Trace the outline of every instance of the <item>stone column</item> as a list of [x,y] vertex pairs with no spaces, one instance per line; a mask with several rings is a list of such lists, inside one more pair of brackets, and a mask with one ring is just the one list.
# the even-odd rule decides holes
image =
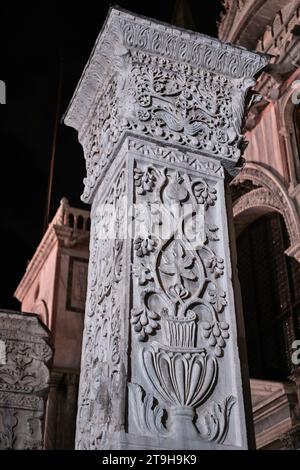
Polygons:
[[58,403],[59,395],[58,388],[61,382],[63,377],[63,373],[53,370],[50,376],[49,387],[49,391],[46,408],[45,425],[44,442],[44,446],[46,450],[53,450],[57,449],[57,429],[58,425],[57,421],[58,415]]
[[66,373],[64,380],[66,388],[65,407],[63,419],[65,420],[64,427],[63,444],[62,449],[66,449],[70,450],[74,449],[75,435],[75,428],[76,418],[77,404],[78,386],[79,378],[78,374],[69,372],[71,373]]
[[244,143],[241,131],[247,92],[255,82],[253,78],[267,63],[265,57],[196,33],[189,32],[142,18],[117,9],[111,9],[66,114],[65,123],[76,129],[85,154],[87,170],[83,200],[92,204],[92,223],[88,288],[82,358],[77,425],[77,449],[119,448],[170,449],[198,449],[247,448],[249,442],[242,368],[245,361],[239,349],[241,313],[234,297],[227,211],[225,196],[226,180],[238,172]]
[[45,401],[47,397],[49,386],[50,366],[53,354],[50,333],[36,315],[10,311],[0,310],[0,450],[22,450],[27,449],[40,451],[43,447],[43,429],[45,409]]

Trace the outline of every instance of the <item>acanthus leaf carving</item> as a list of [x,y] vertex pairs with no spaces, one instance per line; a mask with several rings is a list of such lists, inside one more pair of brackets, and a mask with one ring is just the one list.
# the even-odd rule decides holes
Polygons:
[[229,429],[229,419],[231,411],[233,406],[236,402],[236,398],[232,396],[229,396],[223,400],[219,403],[213,402],[212,405],[205,410],[200,412],[196,423],[197,428],[202,438],[208,441],[215,441],[219,443],[223,443],[225,439]]
[[167,435],[167,431],[163,423],[163,418],[166,411],[157,404],[153,395],[149,393],[145,393],[140,385],[133,383],[128,383],[129,391],[129,401],[130,409],[133,415],[138,430],[144,434],[156,435],[157,434],[162,436]]
[[[146,235],[133,242],[135,258],[133,273],[138,281],[137,291],[140,295],[140,305],[132,310],[131,323],[137,339],[150,344],[142,347],[141,352],[143,374],[147,377],[147,381],[156,391],[157,395],[166,405],[168,410],[167,428],[170,436],[178,419],[183,418],[193,430],[193,436],[201,436],[192,423],[196,408],[206,401],[216,387],[219,366],[218,361],[224,354],[224,349],[229,338],[229,324],[225,321],[220,321],[218,316],[227,306],[226,293],[218,283],[224,272],[224,260],[211,249],[210,242],[219,242],[219,227],[213,223],[207,223],[202,243],[191,244],[187,238],[185,225],[188,223],[191,213],[180,218],[181,229],[176,228],[176,223],[167,240],[155,236],[155,250],[152,242],[149,247],[147,240],[152,238],[148,216],[144,217]],[[198,204],[203,205],[204,211],[213,214],[213,207],[217,199],[216,183],[164,168],[148,167],[138,163],[139,175],[147,175],[151,172],[156,175],[155,190],[151,191],[139,191],[140,186],[136,186],[136,203],[147,198],[146,207],[159,203],[164,204],[164,210],[172,220],[180,206],[190,203],[194,211]],[[158,340],[154,341],[149,338],[154,334],[158,335]],[[168,217],[157,217],[165,223]],[[143,253],[142,248],[142,240],[146,240]],[[141,259],[141,254],[147,258],[147,262]],[[217,432],[212,440],[219,439]]]

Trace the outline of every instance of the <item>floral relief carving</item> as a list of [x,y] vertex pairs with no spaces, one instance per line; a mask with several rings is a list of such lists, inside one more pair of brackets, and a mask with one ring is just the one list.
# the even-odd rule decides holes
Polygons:
[[137,193],[140,194],[144,194],[148,191],[152,191],[153,188],[155,184],[156,179],[154,173],[147,169],[146,170],[142,170],[138,168],[134,168],[134,176],[135,184],[137,188]]
[[[113,8],[99,37],[65,117],[65,122],[78,130],[78,137],[84,149],[87,170],[83,200],[92,204],[91,250],[77,428],[77,449],[124,448],[133,446],[176,448],[184,441],[188,448],[220,448],[218,444],[247,447],[239,373],[233,374],[228,367],[237,356],[236,349],[227,343],[236,340],[230,331],[235,331],[235,305],[228,305],[232,298],[232,279],[224,190],[225,173],[233,174],[239,170],[245,143],[242,133],[244,113],[248,90],[256,83],[253,78],[267,63],[267,57],[213,39],[156,22]],[[135,204],[138,208],[132,224],[133,238],[121,237],[122,220],[128,220],[122,211],[122,194],[128,205]],[[119,209],[114,235],[110,236],[110,215],[98,213],[97,209],[103,204]],[[194,239],[189,236],[197,225],[196,213],[202,224]],[[233,413],[236,431],[230,427]],[[99,236],[99,226],[105,235]],[[233,408],[235,399],[240,405]],[[167,221],[170,229],[165,231]]]
[[153,280],[153,278],[152,267],[142,262],[140,262],[140,264],[132,266],[132,271],[135,277],[138,278],[138,281],[140,285],[144,285]]
[[[225,311],[227,305],[226,292],[217,284],[224,273],[224,260],[214,252],[210,245],[219,241],[219,227],[212,223],[207,224],[205,234],[201,244],[192,245],[186,235],[186,225],[190,216],[185,214],[181,219],[182,228],[179,233],[176,224],[166,240],[155,233],[155,243],[148,243],[152,238],[149,221],[150,215],[150,206],[160,201],[167,216],[162,217],[162,223],[175,217],[174,203],[177,208],[187,203],[191,204],[192,212],[198,205],[202,205],[205,213],[211,213],[217,197],[217,191],[215,183],[173,170],[154,166],[148,167],[139,163],[139,175],[155,174],[155,191],[141,191],[135,180],[135,197],[138,204],[146,198],[144,223],[147,236],[136,238],[133,242],[134,249],[133,278],[137,280],[139,303],[131,310],[131,322],[135,339],[147,344],[140,349],[143,373],[158,399],[165,404],[166,427],[163,427],[162,434],[169,435],[172,431],[171,423],[176,422],[180,415],[179,410],[186,410],[185,420],[190,423],[190,431],[195,436],[200,437],[200,432],[192,423],[195,410],[204,403],[216,387],[219,365],[218,361],[224,354],[224,349],[229,338],[229,323],[219,319],[219,314]],[[216,431],[202,435],[203,439],[216,441],[226,434],[225,429],[223,434]],[[140,416],[135,422],[147,435],[150,431],[144,427],[145,419]],[[141,407],[145,412],[141,389],[136,389]],[[152,410],[148,408],[147,415],[153,420]],[[170,407],[175,410],[170,418]],[[164,89],[160,78],[160,89]],[[158,340],[151,340],[154,334]],[[218,416],[220,427],[222,418]],[[147,256],[147,262],[142,259]],[[224,429],[229,427],[227,422]]]
[[148,255],[155,250],[156,242],[156,241],[150,234],[144,237],[139,236],[135,239],[134,244],[134,248],[136,252],[138,257],[143,257]]
[[[145,52],[122,46],[123,52],[119,57],[120,64],[112,64],[115,71],[110,80],[103,80],[102,95],[85,131],[81,137],[85,149],[87,176],[84,181],[85,187],[82,198],[87,202],[91,200],[97,181],[105,174],[110,163],[110,156],[126,133],[131,132],[157,138],[168,142],[173,145],[187,146],[194,150],[201,150],[210,155],[217,155],[235,162],[239,159],[244,148],[244,139],[241,133],[242,120],[246,94],[255,81],[249,78],[248,73],[241,72],[240,76],[234,78],[218,71],[211,60],[207,62],[207,67],[201,70],[190,62],[189,65],[182,63],[180,58],[164,59]],[[135,176],[141,191],[150,191],[155,179],[155,174],[140,175],[137,170]],[[232,67],[232,72],[238,70],[238,60],[236,55],[235,61],[228,64]],[[259,68],[259,64],[248,60],[247,64]],[[209,194],[207,200],[212,203],[214,194]],[[226,55],[225,49],[221,54],[223,61]],[[208,51],[203,57],[208,58]],[[206,193],[205,189],[199,191]],[[218,49],[217,54],[222,51]]]
[[[124,196],[126,189],[126,181],[124,177],[124,169],[121,169],[102,206],[100,211],[96,211],[91,230],[91,252],[89,272],[89,296],[87,300],[87,313],[85,327],[85,342],[83,346],[86,361],[83,371],[83,378],[80,384],[80,394],[78,436],[78,449],[97,448],[104,443],[108,431],[118,426],[118,413],[116,396],[119,396],[122,383],[122,376],[123,364],[121,360],[122,306],[115,300],[120,297],[123,287],[124,269],[124,242],[123,238],[124,220]],[[108,217],[107,208],[114,211],[115,217]],[[84,434],[89,428],[89,438]],[[108,218],[111,226],[105,226]]]
[[193,267],[195,259],[193,256],[186,254],[182,246],[179,242],[175,242],[172,247],[171,251],[166,251],[162,256],[162,262],[159,267],[159,270],[165,274],[173,277],[172,285],[177,286],[182,286],[182,279],[196,280],[196,275],[193,270],[192,266]]
[[221,313],[226,306],[227,306],[226,293],[213,282],[211,282],[208,286],[207,291],[207,295],[209,303],[211,303],[215,308],[218,313]]
[[148,338],[148,336],[153,334],[158,327],[159,329],[159,324],[157,320],[159,319],[159,315],[157,313],[150,310],[146,308],[139,311],[135,309],[132,310],[132,315],[131,322],[134,326],[134,331],[138,333],[138,337],[139,341],[143,341]]
[[0,362],[0,450],[25,449],[42,449],[43,443],[43,430],[44,408],[49,388],[50,373],[49,368],[53,354],[49,334],[39,321],[37,316],[10,311],[0,311],[0,341],[5,347],[5,355]]
[[194,187],[194,192],[197,199],[200,204],[204,204],[204,208],[206,209],[210,206],[214,205],[217,198],[216,193],[216,189],[210,186],[206,183],[204,182],[200,182],[202,183],[197,183]]
[[179,64],[175,64],[166,62],[165,66],[161,66],[149,59],[149,64],[134,63],[128,84],[128,90],[132,95],[137,119],[142,123],[141,130],[146,133],[184,145],[188,144],[195,148],[200,147],[211,153],[219,153],[226,157],[240,157],[240,152],[237,146],[232,144],[240,141],[239,127],[233,125],[233,105],[239,100],[232,100],[232,85],[226,77],[203,71],[199,72],[190,67],[185,68]]
[[207,340],[208,346],[215,348],[215,353],[217,357],[221,357],[223,354],[223,349],[226,345],[226,341],[229,337],[229,331],[228,333],[229,324],[225,322],[220,322],[216,321],[215,323],[203,322],[201,326],[203,330],[203,335]]
[[224,260],[221,258],[214,255],[206,261],[206,266],[211,273],[213,273],[215,278],[217,278],[224,274]]

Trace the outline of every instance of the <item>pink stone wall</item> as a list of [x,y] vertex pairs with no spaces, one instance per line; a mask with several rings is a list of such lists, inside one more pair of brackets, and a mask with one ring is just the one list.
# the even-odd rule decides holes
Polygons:
[[57,242],[52,249],[48,257],[44,261],[44,263],[39,273],[30,286],[23,300],[21,309],[25,312],[34,313],[38,313],[41,319],[51,331],[53,324],[54,298],[56,262],[57,256],[58,244]]
[[276,113],[276,107],[271,102],[262,113],[261,119],[254,129],[246,134],[246,138],[250,142],[244,154],[244,158],[249,162],[259,162],[277,174],[277,176],[285,180],[287,179],[286,165],[284,157],[282,154],[283,151],[282,146],[282,137],[279,132],[279,128]]

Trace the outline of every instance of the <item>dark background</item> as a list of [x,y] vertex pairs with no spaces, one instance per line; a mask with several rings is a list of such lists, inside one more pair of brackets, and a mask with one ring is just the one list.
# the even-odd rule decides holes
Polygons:
[[[1,232],[2,238],[0,308],[19,309],[19,302],[12,296],[23,275],[27,265],[43,235],[49,173],[57,100],[60,66],[63,61],[62,92],[59,113],[60,118],[66,109],[81,75],[110,6],[115,3],[101,0],[93,1],[86,0],[82,2],[54,1],[1,3],[1,17],[0,45],[1,54],[0,69],[0,79],[6,81],[7,105],[0,105],[1,205]],[[63,196],[67,197],[73,206],[88,208],[79,200],[83,187],[82,180],[85,174],[83,151],[77,140],[77,132],[60,123],[58,131],[49,221],[53,217]],[[217,24],[222,6],[220,0],[187,0],[187,5],[194,24],[188,25],[202,33],[217,36]],[[125,9],[166,22],[172,22],[176,0],[123,1],[119,0],[117,4]]]

